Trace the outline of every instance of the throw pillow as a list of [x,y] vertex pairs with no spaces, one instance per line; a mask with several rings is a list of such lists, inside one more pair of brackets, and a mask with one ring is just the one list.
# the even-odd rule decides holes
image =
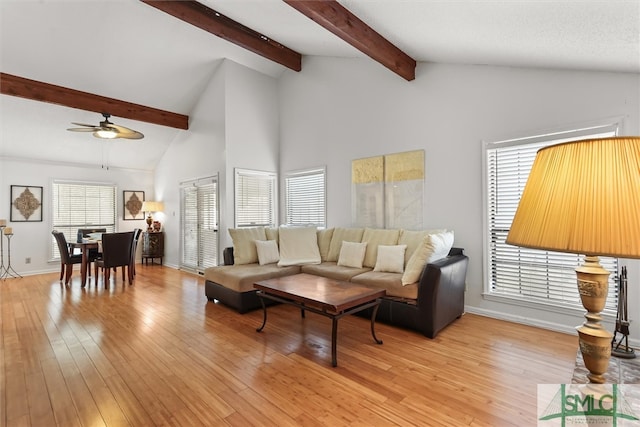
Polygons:
[[266,236],[264,227],[253,227],[247,228],[228,229],[228,230],[233,242],[234,254],[234,264],[238,265],[256,263],[258,262],[258,257],[255,242],[255,240],[266,240]]
[[367,245],[366,242],[359,243],[346,241],[343,241],[341,247],[337,263],[337,265],[349,267],[362,268]]
[[414,253],[417,248],[421,245],[426,235],[431,234],[436,234],[441,233],[447,231],[443,229],[423,230],[415,231],[402,229],[398,240],[398,244],[406,244],[407,248],[405,252],[405,266],[407,265],[409,260]]
[[279,255],[278,248],[277,244],[275,240],[255,240],[256,250],[257,248],[258,261],[260,265],[263,265],[275,263],[279,261]]
[[453,245],[454,237],[453,231],[446,231],[442,233],[432,234],[425,236],[422,243],[415,251],[408,262],[401,280],[403,285],[407,285],[418,282],[426,264],[433,261],[446,257]]
[[427,262],[431,262],[446,257],[449,253],[453,245],[454,241],[454,235],[453,231],[446,231],[444,232],[435,234],[431,234],[431,240],[433,248],[433,253],[427,258]]
[[377,255],[379,245],[397,245],[400,232],[400,229],[379,229],[365,228],[361,241],[368,243],[363,264],[363,266],[372,268],[376,265]]
[[404,256],[407,246],[408,245],[395,245],[391,246],[385,245],[379,245],[377,252],[377,260],[373,271],[397,273],[403,273],[404,269]]
[[310,264],[319,264],[321,259],[317,241],[317,229],[314,227],[280,227],[279,231],[280,253],[280,259],[277,266],[284,266]]

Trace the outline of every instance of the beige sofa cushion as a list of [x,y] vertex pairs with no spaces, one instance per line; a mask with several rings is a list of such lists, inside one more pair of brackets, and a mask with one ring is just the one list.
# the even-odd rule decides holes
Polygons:
[[405,253],[405,269],[409,260],[415,251],[422,243],[426,235],[429,234],[428,231],[424,230],[415,231],[402,229],[400,233],[398,244],[403,244],[407,246]]
[[237,292],[246,292],[254,290],[253,284],[258,281],[297,274],[301,271],[299,266],[279,267],[275,264],[270,264],[262,266],[256,263],[255,264],[233,265],[226,265],[206,268],[204,275],[205,279],[223,286]]
[[398,229],[378,229],[366,228],[364,231],[361,242],[367,242],[367,247],[363,264],[363,266],[374,268],[377,260],[378,246],[381,245],[396,245],[398,241],[400,230]]
[[277,242],[279,241],[279,231],[278,227],[266,227],[265,229],[266,239],[269,240],[273,240]]
[[378,289],[385,289],[387,296],[412,299],[417,299],[418,289],[417,282],[406,286],[403,286],[401,281],[402,273],[376,272],[372,271],[357,275],[351,278],[351,282]]
[[453,231],[447,231],[437,234],[429,234],[424,238],[422,243],[416,250],[410,259],[405,269],[402,279],[402,285],[408,285],[417,282],[426,264],[435,260],[443,258],[447,256],[454,242],[454,235]]
[[242,265],[245,264],[258,263],[258,258],[255,240],[266,240],[266,236],[264,227],[252,227],[250,228],[244,228],[228,229],[228,230],[233,242],[234,254],[234,264]]
[[277,266],[284,266],[308,264],[320,264],[321,258],[317,242],[317,231],[315,227],[280,227],[279,232],[279,239],[280,259]]
[[324,262],[317,265],[305,265],[301,266],[301,271],[304,273],[312,274],[337,280],[348,281],[353,277],[372,270],[368,268],[357,268],[341,266],[338,266],[336,262]]
[[364,228],[338,228],[337,226],[334,230],[329,249],[329,252],[326,260],[332,262],[337,262],[341,247],[343,241],[356,242],[361,242],[364,231]]
[[322,262],[326,261],[329,253],[329,249],[334,230],[334,227],[329,229],[319,230],[317,232],[317,240]]

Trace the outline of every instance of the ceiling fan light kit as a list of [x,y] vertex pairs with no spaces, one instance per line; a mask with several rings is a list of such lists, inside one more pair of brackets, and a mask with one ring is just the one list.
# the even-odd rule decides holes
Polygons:
[[108,120],[111,115],[107,113],[102,113],[104,120],[100,122],[98,126],[87,124],[73,122],[72,124],[83,127],[77,128],[69,128],[66,130],[77,132],[92,132],[95,137],[103,139],[113,139],[117,138],[132,139],[140,139],[145,138],[143,134],[139,132],[122,126],[116,125]]
[[99,130],[95,132],[94,131],[93,135],[98,138],[107,139],[112,139],[117,138],[118,134],[115,132],[111,130]]

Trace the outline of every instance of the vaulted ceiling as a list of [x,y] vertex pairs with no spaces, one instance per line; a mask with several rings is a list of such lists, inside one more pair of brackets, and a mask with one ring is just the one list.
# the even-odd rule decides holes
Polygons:
[[414,78],[415,64],[435,62],[610,71],[640,73],[640,1],[515,0],[491,1],[465,0],[341,0],[337,1],[263,0],[139,1],[127,0],[0,0],[0,70],[3,74],[0,101],[0,156],[86,163],[96,152],[88,142],[89,134],[65,132],[71,122],[98,123],[105,102],[120,103],[121,110],[112,109],[113,122],[142,131],[146,138],[138,141],[109,140],[112,166],[151,169],[182,127],[163,118],[186,120],[221,58],[227,58],[276,78],[286,71],[304,73],[304,55],[365,58],[374,66],[387,67],[390,78],[403,78],[409,83]]

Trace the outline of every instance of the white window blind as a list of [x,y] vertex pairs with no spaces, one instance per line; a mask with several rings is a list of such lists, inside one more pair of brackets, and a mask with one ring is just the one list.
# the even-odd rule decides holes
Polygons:
[[[114,232],[116,219],[116,187],[112,184],[54,181],[52,185],[52,201],[51,205],[53,229],[63,232],[68,242],[75,242],[77,238],[77,229],[82,228],[105,228],[107,232]],[[52,235],[50,244],[52,259],[59,259],[60,254],[55,240]]]
[[218,264],[218,182],[217,176],[181,183],[181,221],[182,249],[181,268],[202,273],[207,268]]
[[285,223],[288,225],[313,225],[323,228],[326,226],[326,192],[325,179],[326,173],[325,168],[316,168],[316,169],[294,172],[286,174],[284,178],[285,186]]
[[276,207],[276,173],[239,169],[235,169],[235,227],[275,226],[277,222]]
[[[617,125],[608,125],[597,127],[516,140],[487,144],[486,157],[487,188],[486,190],[487,206],[489,257],[487,290],[489,294],[524,300],[531,302],[561,306],[582,307],[577,289],[575,268],[583,262],[583,256],[575,254],[546,251],[513,246],[504,243],[508,233],[537,151],[545,146],[573,140],[611,136],[617,133]],[[601,265],[612,273],[609,278],[609,294],[604,312],[615,313],[617,306],[617,288],[616,284],[618,263],[616,258],[600,257]]]

